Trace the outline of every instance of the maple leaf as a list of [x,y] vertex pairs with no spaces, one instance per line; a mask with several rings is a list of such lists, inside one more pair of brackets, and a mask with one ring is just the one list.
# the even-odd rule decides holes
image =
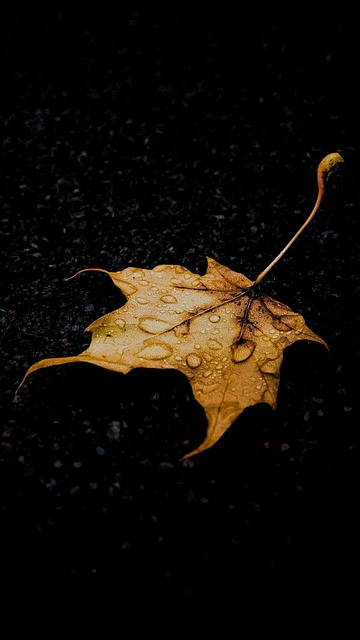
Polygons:
[[55,365],[78,362],[86,362],[125,374],[135,368],[177,369],[188,377],[195,398],[204,409],[208,424],[206,438],[199,447],[185,456],[187,458],[203,451],[214,445],[246,407],[261,403],[276,407],[284,349],[299,340],[310,340],[327,346],[323,339],[308,328],[303,317],[284,304],[273,299],[261,291],[259,285],[267,273],[282,256],[310,221],[319,207],[324,191],[324,179],[337,163],[343,161],[339,154],[329,154],[320,164],[318,170],[318,197],[313,210],[306,222],[283,250],[254,281],[207,257],[207,272],[201,276],[179,265],[162,264],[149,269],[130,267],[118,272],[112,272],[102,269],[84,269],[78,272],[99,271],[107,274],[128,299],[124,306],[96,320],[86,330],[92,333],[91,344],[86,350],[75,356],[44,359],[32,365],[26,373],[24,379],[36,370]]

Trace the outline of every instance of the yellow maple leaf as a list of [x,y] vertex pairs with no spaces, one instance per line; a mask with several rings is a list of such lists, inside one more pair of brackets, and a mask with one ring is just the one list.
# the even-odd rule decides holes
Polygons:
[[78,272],[99,271],[106,273],[129,300],[124,306],[96,320],[86,330],[92,333],[91,344],[86,350],[76,356],[44,359],[31,366],[26,373],[24,379],[34,371],[50,366],[76,362],[86,362],[125,374],[135,368],[177,369],[186,375],[190,382],[195,398],[205,410],[208,423],[206,438],[199,447],[185,456],[189,457],[214,445],[245,408],[261,402],[276,407],[283,350],[298,340],[310,340],[327,346],[322,339],[307,327],[304,318],[284,304],[271,298],[261,291],[259,286],[263,279],[308,224],[319,208],[324,192],[324,179],[342,159],[338,154],[329,154],[320,164],[318,170],[318,197],[310,216],[284,249],[254,281],[207,257],[207,272],[200,276],[179,265],[159,265],[150,270],[130,267],[118,272],[110,272],[103,269],[85,269]]

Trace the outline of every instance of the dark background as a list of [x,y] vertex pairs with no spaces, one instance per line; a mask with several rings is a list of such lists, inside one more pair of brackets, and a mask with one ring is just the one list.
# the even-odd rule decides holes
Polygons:
[[[359,560],[359,412],[357,374],[359,334],[358,112],[356,57],[358,26],[339,8],[317,17],[303,7],[283,15],[247,10],[239,18],[233,9],[120,9],[122,3],[104,2],[91,9],[76,3],[1,9],[1,275],[2,303],[0,485],[2,576],[8,595],[47,593],[55,602],[58,585],[67,594],[86,589],[90,602],[105,592],[123,616],[128,604],[176,607],[183,613],[194,607],[204,618],[253,615],[255,619],[272,614],[279,620],[291,610],[295,620],[311,612],[348,617],[357,610]],[[83,331],[93,320],[125,303],[107,277],[96,273],[65,281],[79,269],[93,266],[115,271],[130,265],[149,269],[160,263],[180,264],[204,274],[207,255],[254,279],[302,224],[317,198],[316,172],[319,161],[329,152],[339,152],[346,162],[329,181],[324,204],[309,228],[267,278],[262,289],[304,315],[308,326],[327,342],[330,352],[313,343],[299,342],[285,352],[277,410],[261,405],[245,411],[217,445],[185,464],[180,458],[203,440],[206,427],[203,411],[194,401],[188,382],[178,372],[139,371],[123,376],[81,363],[38,372],[15,394],[27,367],[41,358],[79,354],[91,340]]]

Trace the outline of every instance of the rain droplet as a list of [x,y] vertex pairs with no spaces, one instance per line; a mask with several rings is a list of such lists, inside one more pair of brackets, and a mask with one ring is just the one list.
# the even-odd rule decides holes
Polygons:
[[209,370],[207,370],[203,373],[203,377],[206,378],[210,377],[212,375],[212,371],[208,369]]
[[124,320],[120,318],[116,320],[115,321],[116,325],[122,330],[125,328],[125,324],[126,324]]
[[141,297],[137,297],[136,300],[138,303],[143,305],[148,304],[149,300],[145,298]]
[[201,345],[200,344],[196,344],[194,345],[195,349],[201,349]]
[[185,273],[184,275],[184,279],[190,280],[189,279],[191,278],[191,274],[189,273]]
[[144,278],[145,273],[141,270],[138,270],[134,272],[131,277],[134,279]]
[[154,342],[151,344],[149,344],[142,348],[140,352],[137,355],[142,358],[149,360],[161,360],[170,357],[172,354],[172,348],[168,344],[161,342]]
[[186,357],[186,361],[189,367],[194,369],[200,366],[202,362],[202,358],[197,354],[195,353],[191,353]]
[[252,354],[255,348],[255,344],[249,341],[248,342],[242,343],[236,346],[232,354],[232,360],[237,363],[242,362],[248,359]]
[[219,322],[220,318],[220,316],[215,314],[209,317],[209,320],[214,323],[215,323]]
[[208,392],[206,393],[211,393],[215,391],[219,388],[220,384],[221,383],[215,382],[217,383],[211,383],[205,387],[203,391]]
[[220,333],[220,330],[216,328],[212,330],[212,334],[217,335]]
[[146,280],[139,280],[138,283],[144,286],[146,286],[150,283]]
[[144,316],[139,319],[139,328],[148,333],[153,334],[157,334],[163,331],[169,330],[171,326],[170,324],[162,320],[156,319],[158,318]]
[[173,304],[178,302],[178,300],[172,295],[165,295],[161,297],[161,299],[162,301],[168,304]]
[[207,341],[207,345],[210,349],[215,350],[221,350],[223,345],[218,341],[214,339],[210,339]]
[[177,361],[181,361],[182,360],[181,356],[177,355],[175,357],[176,362]]

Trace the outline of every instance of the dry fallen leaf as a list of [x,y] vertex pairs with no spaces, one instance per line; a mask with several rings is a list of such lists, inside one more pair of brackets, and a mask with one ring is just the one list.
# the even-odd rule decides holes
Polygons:
[[107,272],[115,284],[127,296],[128,301],[123,307],[104,316],[90,325],[87,330],[92,332],[91,345],[82,353],[71,357],[45,359],[32,366],[27,374],[46,366],[83,361],[123,373],[139,367],[180,370],[189,378],[195,398],[204,408],[208,419],[208,431],[206,439],[196,453],[213,445],[245,408],[260,402],[266,402],[275,408],[280,376],[280,368],[285,348],[298,340],[311,340],[325,344],[323,340],[306,327],[304,318],[279,302],[252,288],[254,282],[209,258],[205,276],[199,276],[179,265],[160,265],[151,270],[130,267],[115,273]]
[[205,410],[208,422],[207,436],[198,448],[184,457],[189,457],[214,445],[245,408],[260,403],[267,403],[275,409],[276,405],[284,349],[299,340],[310,340],[326,346],[325,342],[306,326],[304,318],[285,305],[269,297],[260,290],[259,285],[263,278],[307,225],[319,207],[324,189],[324,178],[342,158],[337,154],[330,154],[319,164],[318,175],[319,195],[315,206],[307,221],[277,258],[253,281],[209,258],[206,275],[200,276],[179,265],[161,264],[150,270],[130,267],[118,272],[111,272],[101,269],[85,269],[79,272],[100,271],[107,274],[128,299],[124,306],[98,319],[85,330],[92,332],[91,344],[83,353],[69,357],[44,359],[28,368],[24,379],[34,371],[50,366],[76,362],[86,362],[125,374],[135,368],[177,369],[188,377],[195,398]]

